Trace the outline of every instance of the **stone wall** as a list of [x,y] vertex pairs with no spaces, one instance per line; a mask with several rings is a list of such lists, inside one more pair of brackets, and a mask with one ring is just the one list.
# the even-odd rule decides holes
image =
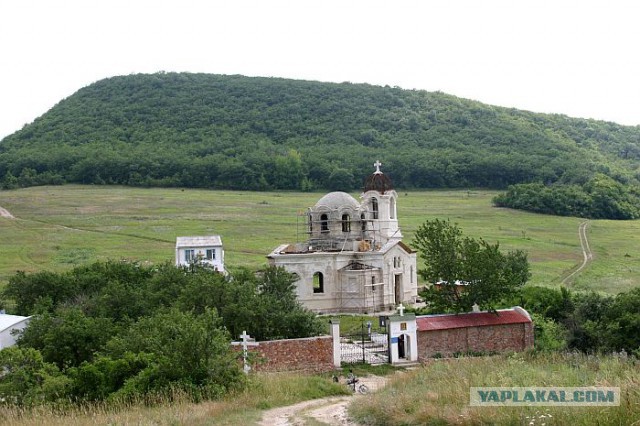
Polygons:
[[[250,347],[249,351],[252,362],[252,370],[257,371],[266,371],[270,372],[281,371],[310,371],[319,372],[330,371],[334,369],[333,346],[332,336],[318,336],[320,337],[266,341],[261,342],[256,346]],[[241,350],[238,346],[234,348]]]
[[532,348],[534,344],[532,323],[520,323],[516,324],[506,324],[475,327],[456,328],[441,330],[419,331],[417,336],[419,359],[429,358],[437,354],[444,356],[450,356],[457,352],[477,352],[486,353],[516,351],[521,351]]

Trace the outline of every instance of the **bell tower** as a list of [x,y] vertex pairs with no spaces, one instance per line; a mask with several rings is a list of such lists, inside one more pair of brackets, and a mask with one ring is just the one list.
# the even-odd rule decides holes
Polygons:
[[397,214],[397,194],[393,187],[391,180],[380,169],[381,164],[378,160],[374,164],[376,171],[365,179],[364,191],[361,196],[362,200],[362,204],[366,209],[367,220],[369,229],[381,245],[385,244],[390,240],[395,239],[400,240],[402,236],[398,223]]

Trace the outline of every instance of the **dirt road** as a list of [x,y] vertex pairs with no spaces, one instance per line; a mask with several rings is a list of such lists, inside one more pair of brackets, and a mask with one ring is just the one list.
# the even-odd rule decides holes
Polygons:
[[569,275],[562,280],[562,284],[565,285],[569,282],[570,279],[586,267],[593,259],[593,254],[590,248],[589,243],[587,238],[587,234],[588,220],[580,223],[578,230],[578,233],[582,251],[583,255],[583,261],[581,265],[574,271]]
[[[349,420],[347,414],[347,406],[356,398],[364,397],[361,395],[348,395],[350,396],[331,397],[302,402],[294,405],[272,409],[264,412],[262,419],[258,424],[261,426],[302,426],[308,423],[312,424],[316,424],[320,423],[332,426],[357,426],[357,424]],[[381,388],[386,384],[387,377],[370,376],[368,377],[361,377],[360,381],[368,386],[371,392]]]

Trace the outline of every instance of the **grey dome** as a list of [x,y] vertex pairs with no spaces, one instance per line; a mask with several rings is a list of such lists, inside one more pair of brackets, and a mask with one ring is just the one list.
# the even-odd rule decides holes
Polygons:
[[336,209],[348,207],[349,208],[357,209],[361,206],[356,199],[349,194],[341,191],[337,191],[335,192],[331,192],[322,197],[316,204],[314,208],[327,207],[330,209]]

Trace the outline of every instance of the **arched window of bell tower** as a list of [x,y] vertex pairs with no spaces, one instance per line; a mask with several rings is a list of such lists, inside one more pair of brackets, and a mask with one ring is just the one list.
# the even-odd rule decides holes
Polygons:
[[379,219],[379,212],[378,201],[376,198],[372,198],[371,201],[372,210],[373,214],[373,219]]

